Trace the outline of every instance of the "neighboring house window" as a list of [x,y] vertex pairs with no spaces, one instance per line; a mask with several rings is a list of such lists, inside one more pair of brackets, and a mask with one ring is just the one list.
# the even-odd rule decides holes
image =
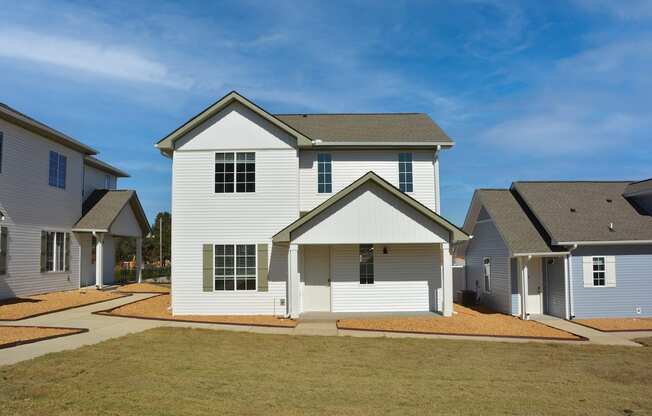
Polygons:
[[483,260],[483,266],[484,284],[484,288],[486,292],[491,292],[491,259],[487,257],[486,256]]
[[107,174],[106,176],[105,174],[105,182],[104,186],[107,190],[111,189],[111,176]]
[[403,192],[413,192],[413,184],[412,161],[412,153],[399,153],[399,189]]
[[233,291],[256,290],[256,246],[252,244],[245,245],[214,245],[215,269],[215,291]]
[[332,189],[331,154],[327,153],[318,153],[318,193],[331,193]]
[[255,192],[255,153],[251,152],[240,152],[236,153],[215,153],[215,193],[251,192]]
[[374,284],[374,249],[372,244],[362,244],[359,246],[360,264],[360,284]]
[[65,156],[53,151],[50,151],[49,158],[49,185],[57,188],[65,189],[66,183],[66,170],[67,160],[66,156]]
[[606,286],[606,261],[605,257],[592,257],[592,266],[593,286]]
[[55,271],[62,271],[66,270],[65,259],[66,248],[65,247],[66,241],[65,233],[61,232],[46,232],[46,250],[45,255],[46,259],[45,270],[50,272]]
[[0,132],[0,173],[2,173],[2,169],[3,151],[3,132]]

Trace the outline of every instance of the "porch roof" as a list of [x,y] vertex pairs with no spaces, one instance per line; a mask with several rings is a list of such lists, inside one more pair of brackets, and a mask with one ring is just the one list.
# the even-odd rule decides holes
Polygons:
[[149,234],[151,229],[143,209],[138,199],[136,192],[132,190],[95,190],[86,200],[83,205],[82,216],[73,228],[73,231],[80,232],[89,232],[93,231],[102,232],[110,232],[111,227],[127,204],[129,204],[141,230],[143,236]]
[[310,211],[283,229],[273,237],[273,242],[288,242],[292,240],[292,232],[313,219],[333,205],[362,186],[368,183],[374,183],[408,205],[410,207],[450,233],[450,242],[468,240],[469,236],[459,228],[446,219],[419,202],[410,196],[402,192],[394,186],[373,172],[370,171]]

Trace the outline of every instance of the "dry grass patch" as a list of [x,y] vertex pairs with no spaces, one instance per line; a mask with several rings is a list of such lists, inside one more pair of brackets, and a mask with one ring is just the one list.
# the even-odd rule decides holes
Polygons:
[[338,328],[343,329],[423,333],[457,335],[494,336],[503,337],[522,337],[567,340],[582,340],[578,336],[532,321],[524,321],[515,317],[481,308],[473,309],[456,304],[454,308],[456,313],[452,317],[426,316],[352,319],[342,319],[338,321]]
[[165,294],[170,293],[170,284],[156,283],[146,283],[136,283],[128,284],[124,285],[117,289],[119,292],[128,293],[161,293]]
[[224,324],[252,325],[261,326],[292,327],[296,327],[296,321],[289,319],[285,319],[264,315],[187,315],[173,316],[170,310],[170,295],[160,295],[140,301],[127,304],[102,313],[108,315],[138,318],[193,322]]
[[652,318],[597,318],[595,319],[579,319],[572,321],[601,331],[608,332],[631,331],[652,331]]
[[9,366],[0,367],[0,415],[40,416],[45,415],[208,415],[330,415],[360,416],[365,415],[455,415],[488,416],[496,415],[571,416],[652,415],[652,348],[526,343],[521,344],[473,341],[268,335],[239,332],[174,328],[158,328],[70,351],[51,354]]
[[83,330],[72,328],[54,328],[25,326],[0,326],[0,348],[6,348],[18,345],[61,336],[76,334],[84,331]]
[[50,293],[25,297],[8,299],[0,301],[0,320],[17,320],[76,307],[88,305],[127,296],[128,295],[115,292],[106,292],[93,289],[85,289]]

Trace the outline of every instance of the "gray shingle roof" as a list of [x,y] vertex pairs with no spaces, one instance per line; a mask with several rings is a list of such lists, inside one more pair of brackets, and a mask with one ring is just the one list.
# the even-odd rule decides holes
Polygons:
[[495,225],[512,254],[550,253],[554,251],[549,245],[545,236],[537,228],[524,209],[510,190],[504,189],[482,189],[477,191],[477,196],[482,205],[490,215],[493,220]]
[[110,230],[111,226],[122,210],[130,202],[135,215],[138,220],[144,235],[150,233],[150,226],[139,202],[135,191],[131,190],[95,190],[85,201],[82,208],[82,216],[73,228],[73,231],[78,230],[82,230],[87,231],[92,230],[105,232]]
[[[515,182],[512,186],[546,230],[554,243],[570,242],[627,241],[652,240],[652,217],[640,213],[622,194],[631,182]],[[613,223],[613,230],[609,227]]]
[[453,141],[445,133],[427,114],[419,113],[389,113],[385,114],[279,114],[274,116],[314,140],[320,140],[331,143],[352,144],[359,142],[418,142],[426,144],[433,143],[448,144],[452,145]]
[[645,192],[652,192],[652,178],[645,180],[631,183],[625,188],[624,195],[627,196],[634,195],[638,193]]

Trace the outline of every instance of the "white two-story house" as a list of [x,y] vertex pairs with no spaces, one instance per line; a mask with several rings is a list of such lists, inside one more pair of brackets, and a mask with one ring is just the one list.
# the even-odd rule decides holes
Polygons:
[[115,237],[135,237],[139,242],[149,231],[149,225],[134,190],[116,190],[118,178],[129,176],[122,171],[92,156],[98,153],[92,148],[3,104],[0,104],[0,299],[9,298],[111,283],[113,278]]
[[295,317],[310,311],[353,312],[436,311],[448,316],[452,314],[452,288],[451,245],[469,238],[464,232],[439,215],[439,153],[455,143],[425,114],[271,114],[237,93],[231,92],[157,143],[156,147],[173,161],[172,196],[172,309],[174,314],[274,314]]

